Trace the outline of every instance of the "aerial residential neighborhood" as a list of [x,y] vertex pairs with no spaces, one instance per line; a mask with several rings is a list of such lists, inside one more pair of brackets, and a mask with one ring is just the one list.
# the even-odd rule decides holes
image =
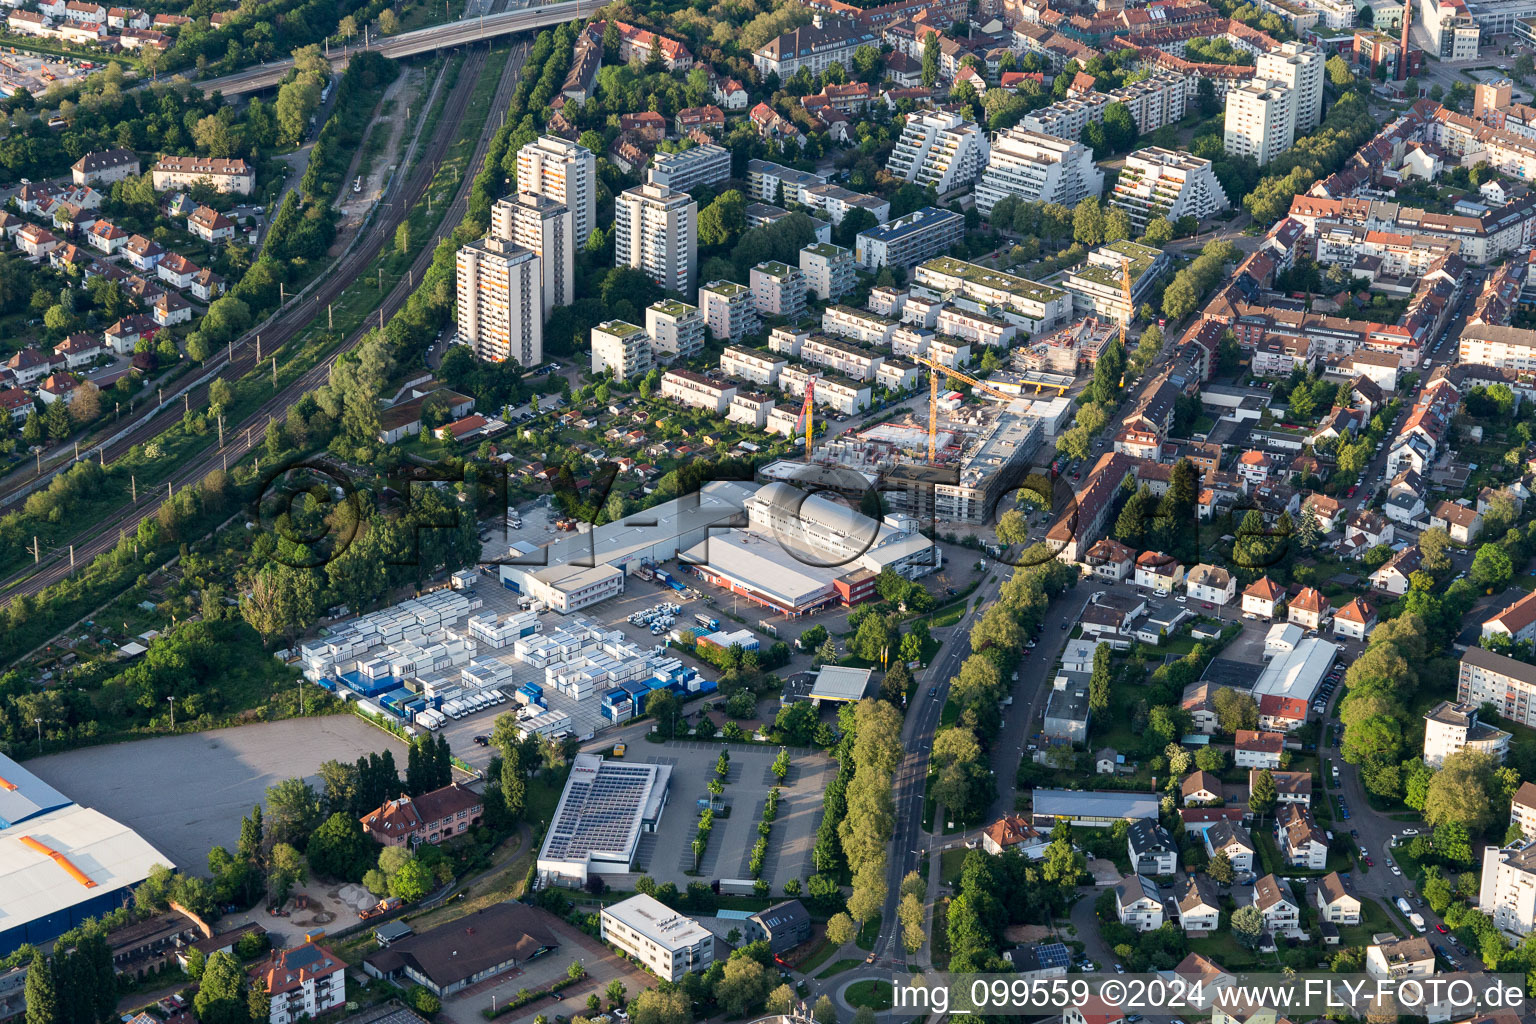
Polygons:
[[[1516,0],[756,0],[712,5],[472,0],[115,7],[29,0],[11,4],[0,62],[0,658],[0,1024],[693,1024],[875,1024],[971,1012],[934,994],[971,975],[1019,982],[1009,1013],[1070,1024],[1286,1024],[1339,1019],[1516,1024],[1536,969],[1536,85],[1536,8]],[[1455,980],[1475,997],[1408,1003],[1399,983]],[[1315,982],[1385,982],[1344,1002],[1310,1002]],[[1137,997],[1199,983],[1195,1004]]]

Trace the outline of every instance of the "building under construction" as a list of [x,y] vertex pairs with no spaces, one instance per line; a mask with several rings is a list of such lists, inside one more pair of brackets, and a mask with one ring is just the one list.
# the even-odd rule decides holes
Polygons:
[[1012,349],[1010,358],[1013,369],[1026,373],[1043,373],[1075,376],[1090,371],[1099,357],[1119,331],[1119,325],[1112,321],[1091,316],[1079,320],[1059,330]]

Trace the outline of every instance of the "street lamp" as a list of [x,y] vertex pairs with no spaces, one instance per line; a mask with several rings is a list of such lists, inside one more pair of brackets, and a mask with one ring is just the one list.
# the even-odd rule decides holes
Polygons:
[[168,696],[168,700],[170,704],[170,713],[171,717],[170,726],[172,732],[175,733],[174,703],[174,696]]
[[37,724],[38,738],[38,748],[40,755],[42,751],[42,733],[41,729],[42,719],[39,717],[34,719],[36,726]]

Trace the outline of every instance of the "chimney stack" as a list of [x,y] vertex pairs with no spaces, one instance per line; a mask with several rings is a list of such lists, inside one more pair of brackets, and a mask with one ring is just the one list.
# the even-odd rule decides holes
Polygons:
[[1397,74],[1397,81],[1406,81],[1409,57],[1410,33],[1411,15],[1413,0],[1405,0],[1403,13],[1399,63]]

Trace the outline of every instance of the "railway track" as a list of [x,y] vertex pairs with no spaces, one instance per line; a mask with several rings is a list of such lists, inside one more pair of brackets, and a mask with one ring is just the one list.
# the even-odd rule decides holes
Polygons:
[[[444,115],[430,143],[385,216],[375,218],[360,241],[325,276],[311,302],[306,301],[287,308],[262,328],[263,350],[272,352],[306,328],[328,303],[334,302],[372,261],[424,193],[458,134],[470,97],[485,68],[488,50],[475,50],[469,56],[444,107]],[[224,447],[212,447],[194,456],[166,482],[173,491],[198,483],[212,470],[236,463],[263,439],[267,421],[285,414],[288,407],[327,380],[336,358],[355,347],[371,328],[365,325],[352,333],[333,353],[272,396],[242,422],[226,429]],[[164,495],[157,489],[90,528],[88,539],[76,538],[72,558],[66,541],[37,563],[0,582],[0,591],[10,600],[21,594],[35,595],[117,544],[120,534],[135,531],[139,523],[155,513]],[[474,177],[500,120],[488,119],[458,190],[430,240],[412,264],[411,273],[388,292],[380,306],[386,320],[403,305],[431,262],[437,243],[457,227],[465,211]],[[105,447],[108,462],[120,457],[136,444],[152,439],[181,418],[181,412],[168,408]],[[515,46],[500,77],[491,110],[507,108],[528,50],[526,42]],[[220,370],[217,376],[234,381],[256,366],[254,342],[250,339]],[[188,401],[205,409],[211,380],[192,389]]]

